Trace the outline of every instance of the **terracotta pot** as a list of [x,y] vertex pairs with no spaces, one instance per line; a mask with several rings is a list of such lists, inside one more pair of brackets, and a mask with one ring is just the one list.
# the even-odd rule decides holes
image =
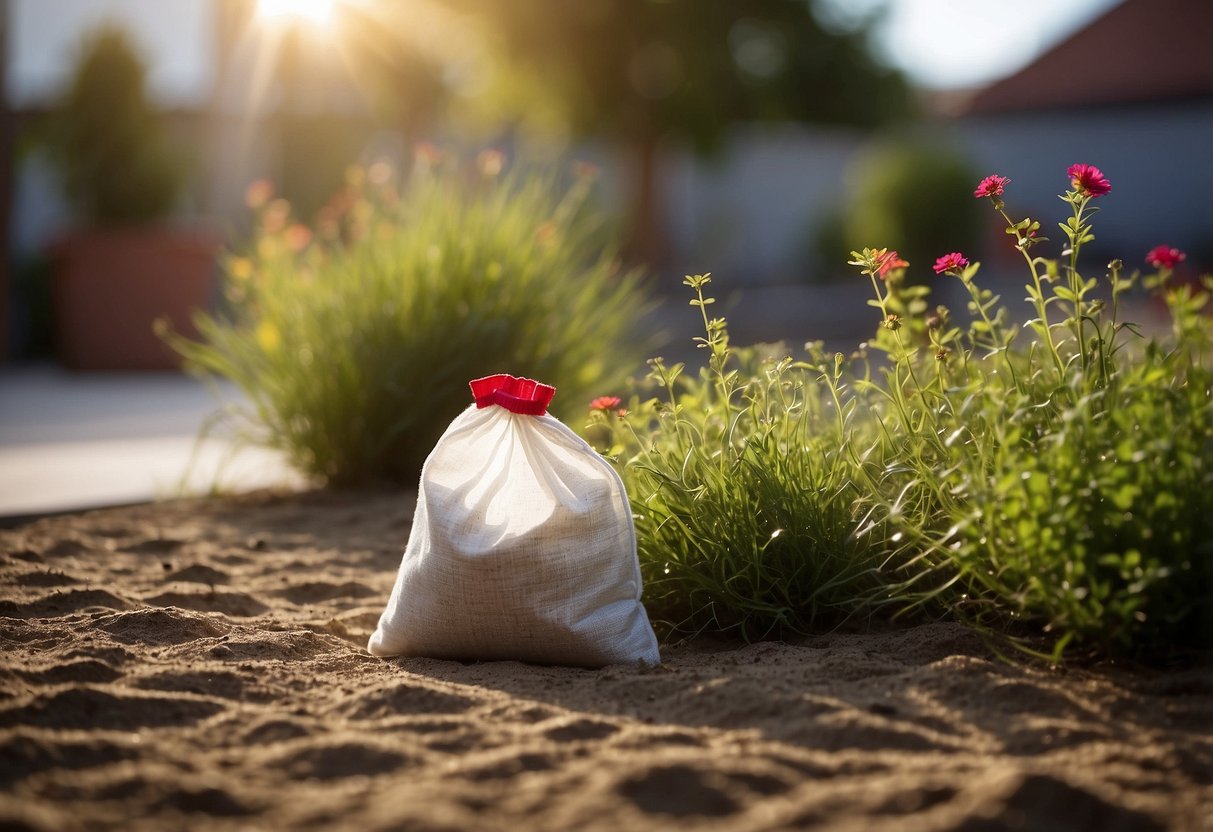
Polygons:
[[62,238],[54,248],[54,309],[59,356],[66,367],[78,370],[179,370],[182,360],[153,330],[154,321],[165,317],[176,331],[188,336],[197,335],[191,320],[194,310],[211,308],[216,290],[216,257],[221,244],[219,235],[204,231],[153,226],[76,231]]

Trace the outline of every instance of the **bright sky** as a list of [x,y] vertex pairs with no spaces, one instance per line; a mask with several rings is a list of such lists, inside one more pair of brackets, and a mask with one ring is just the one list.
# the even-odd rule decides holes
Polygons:
[[[905,70],[915,82],[931,87],[952,88],[979,85],[1019,69],[1047,47],[1114,5],[1120,0],[818,0],[824,12],[843,24],[882,6],[889,10],[877,30],[877,42],[887,62]],[[16,105],[47,99],[63,84],[81,34],[105,20],[119,21],[132,31],[151,64],[150,84],[159,101],[180,106],[205,102],[214,76],[210,65],[213,0],[9,0],[8,94]]]
[[8,0],[9,18],[7,50],[7,93],[11,102],[18,105],[43,101],[55,95],[67,78],[83,34],[105,22],[117,22],[127,29],[134,37],[150,65],[149,84],[157,100],[174,105],[203,104],[214,80],[211,66],[212,0]]
[[[1059,41],[1117,4],[1122,0],[887,0],[888,13],[877,29],[877,42],[890,64],[904,69],[913,80],[925,86],[944,88],[978,86],[1016,71]],[[857,8],[881,3],[877,0],[828,0],[828,4]]]

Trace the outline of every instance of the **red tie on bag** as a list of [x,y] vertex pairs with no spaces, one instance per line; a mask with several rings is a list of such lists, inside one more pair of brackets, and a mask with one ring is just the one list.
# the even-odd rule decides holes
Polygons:
[[555,393],[555,387],[529,379],[505,374],[498,374],[473,380],[469,383],[477,408],[481,409],[494,405],[498,405],[516,414],[538,416],[544,415]]

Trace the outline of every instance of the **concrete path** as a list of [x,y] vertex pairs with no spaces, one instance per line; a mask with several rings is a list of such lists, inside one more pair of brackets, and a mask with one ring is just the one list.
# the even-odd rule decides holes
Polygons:
[[277,453],[235,443],[230,432],[199,442],[200,428],[221,406],[220,400],[244,402],[232,385],[220,385],[216,391],[192,377],[169,373],[73,374],[49,365],[0,369],[0,518],[22,516],[143,501],[182,494],[248,490],[275,485],[300,486],[301,480]]

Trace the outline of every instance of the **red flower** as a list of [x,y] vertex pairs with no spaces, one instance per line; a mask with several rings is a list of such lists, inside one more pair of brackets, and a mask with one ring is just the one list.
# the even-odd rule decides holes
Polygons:
[[1097,197],[1107,194],[1111,189],[1110,182],[1098,168],[1092,165],[1079,163],[1070,166],[1066,173],[1070,177],[1072,189],[1093,197]]
[[1156,268],[1163,269],[1172,269],[1179,263],[1186,259],[1186,254],[1178,249],[1164,245],[1159,245],[1149,251],[1145,259],[1146,263]]
[[978,198],[1000,196],[1004,193],[1005,186],[1009,184],[1011,180],[1009,178],[995,174],[991,174],[982,180],[974,192],[974,196]]
[[889,250],[877,254],[877,269],[878,275],[882,280],[886,279],[886,275],[891,271],[908,267],[908,262],[901,258],[896,250]]
[[950,274],[959,274],[962,270],[970,264],[965,256],[959,252],[953,252],[938,258],[934,265],[934,272],[937,274],[949,273]]
[[590,410],[596,410],[609,411],[614,409],[621,404],[621,399],[616,396],[601,396],[594,399],[590,402]]

